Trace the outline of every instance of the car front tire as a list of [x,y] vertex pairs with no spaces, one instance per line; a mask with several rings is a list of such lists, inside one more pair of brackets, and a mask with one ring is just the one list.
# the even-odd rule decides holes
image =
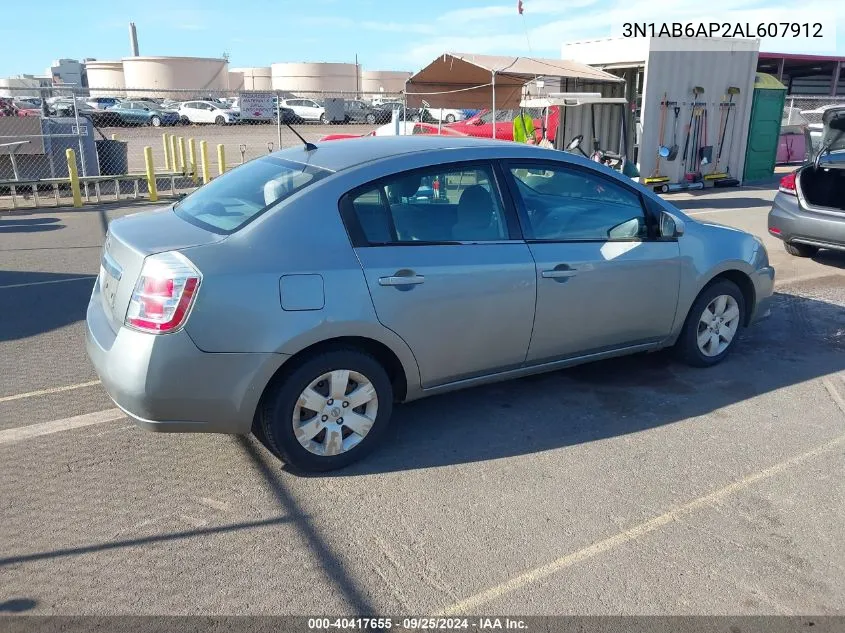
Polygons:
[[215,118],[215,123],[218,125],[225,125],[226,121],[225,116],[224,118],[221,114]]
[[445,122],[450,124],[455,122],[456,119],[454,115],[452,114],[446,115]]
[[304,472],[323,472],[342,468],[362,458],[374,448],[383,436],[392,415],[393,389],[387,372],[374,357],[354,349],[339,349],[318,354],[305,360],[278,377],[268,389],[259,408],[256,425],[260,427],[256,434],[271,451],[296,470]]
[[373,114],[367,114],[365,118],[366,123],[371,125],[376,123],[376,116]]
[[784,246],[787,253],[797,257],[811,257],[817,254],[819,250],[819,247],[801,244],[791,244],[784,241]]
[[152,116],[150,120],[150,125],[154,127],[160,127],[162,123],[160,117],[156,116]]
[[734,346],[744,322],[746,311],[744,296],[738,286],[730,280],[722,279],[706,287],[699,295],[691,307],[675,348],[676,353],[681,360],[694,367],[707,367],[717,364],[723,360]]

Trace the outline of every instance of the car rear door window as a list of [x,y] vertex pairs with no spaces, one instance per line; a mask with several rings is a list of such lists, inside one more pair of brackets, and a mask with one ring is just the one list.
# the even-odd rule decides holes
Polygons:
[[333,172],[311,165],[306,165],[268,155],[250,161],[208,183],[176,204],[174,210],[178,216],[196,225],[216,233],[228,234],[233,233],[288,197],[327,176]]
[[364,245],[415,244],[500,241],[509,239],[509,231],[505,213],[492,170],[489,166],[431,168],[410,171],[387,178],[348,194],[342,204],[345,209],[344,220],[355,225],[349,231]]
[[585,241],[640,240],[648,237],[648,222],[639,194],[597,173],[558,165],[510,164],[510,168],[523,209],[526,237],[536,240],[551,241]]

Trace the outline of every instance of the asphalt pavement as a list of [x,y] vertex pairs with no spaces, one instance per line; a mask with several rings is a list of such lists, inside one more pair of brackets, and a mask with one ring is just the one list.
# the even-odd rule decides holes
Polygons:
[[845,255],[821,252],[815,259],[792,258],[766,232],[765,220],[774,189],[762,187],[676,195],[671,199],[698,219],[739,227],[763,237],[778,274],[772,317],[746,331],[728,361],[712,369],[693,369],[676,363],[668,353],[634,356],[417,401],[397,408],[385,443],[371,457],[345,470],[318,477],[293,476],[252,437],[154,434],[141,431],[113,408],[84,353],[84,320],[107,221],[150,205],[88,207],[0,215],[0,611],[34,614],[291,614],[312,615],[395,614],[845,614],[845,307]]

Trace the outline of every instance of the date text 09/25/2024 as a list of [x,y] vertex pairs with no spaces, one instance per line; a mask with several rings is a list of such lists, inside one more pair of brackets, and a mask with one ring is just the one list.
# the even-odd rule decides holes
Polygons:
[[308,626],[310,630],[395,630],[403,631],[434,630],[527,630],[527,623],[523,620],[516,618],[484,617],[467,618],[463,617],[409,617],[403,618],[308,618]]
[[622,28],[622,36],[626,38],[648,37],[693,38],[713,38],[717,37],[734,38],[823,38],[823,23],[772,22],[748,23],[711,22],[707,23],[689,23],[673,22],[671,23],[623,23]]

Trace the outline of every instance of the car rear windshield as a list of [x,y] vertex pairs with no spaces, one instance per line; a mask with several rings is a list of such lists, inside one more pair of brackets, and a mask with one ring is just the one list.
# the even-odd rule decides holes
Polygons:
[[290,161],[272,156],[266,156],[248,162],[213,180],[176,204],[174,210],[179,217],[200,227],[218,234],[230,234],[239,230],[281,201],[332,173],[319,167]]

